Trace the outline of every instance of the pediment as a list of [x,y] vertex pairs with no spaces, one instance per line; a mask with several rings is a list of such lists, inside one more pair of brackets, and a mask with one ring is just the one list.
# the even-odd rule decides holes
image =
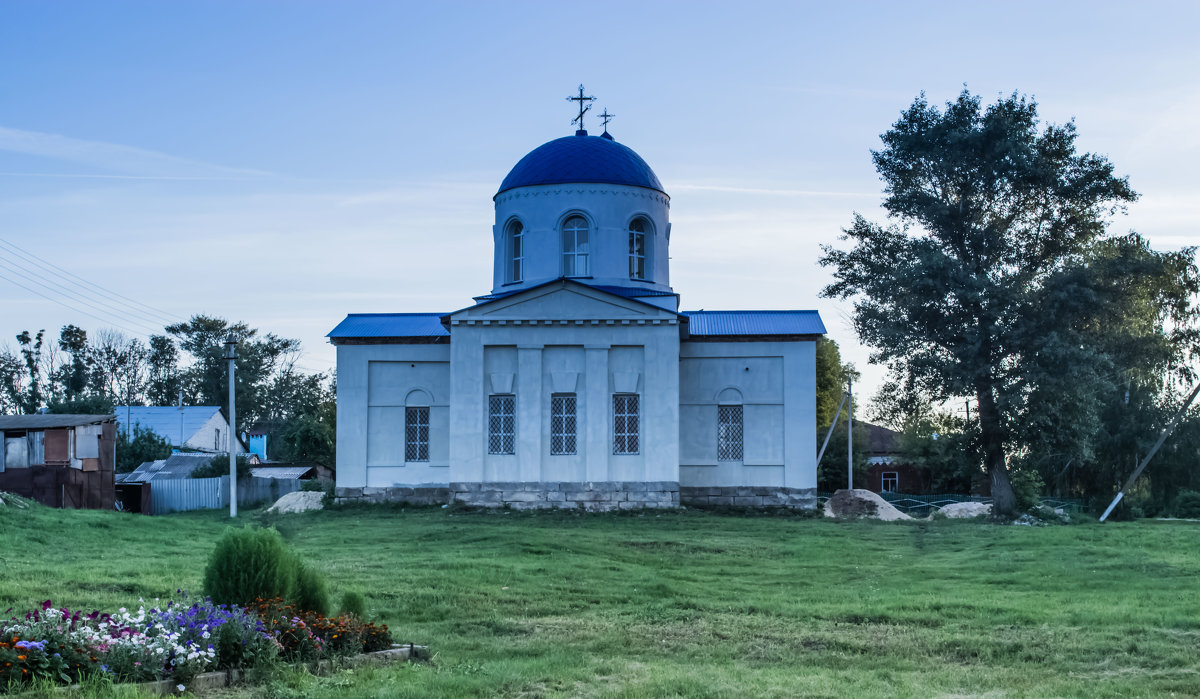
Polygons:
[[677,321],[677,315],[661,308],[571,282],[566,282],[528,290],[511,296],[486,302],[452,314],[450,322],[529,321],[596,321],[669,322]]

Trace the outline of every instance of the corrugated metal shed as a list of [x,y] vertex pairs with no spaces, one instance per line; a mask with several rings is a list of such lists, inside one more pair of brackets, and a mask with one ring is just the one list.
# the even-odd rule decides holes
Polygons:
[[429,337],[446,337],[450,334],[441,324],[442,313],[367,313],[363,314],[350,314],[326,336],[332,339],[345,338]]
[[[180,408],[173,406],[118,406],[113,409],[118,422],[123,428],[127,418],[130,423],[152,431],[174,445],[178,445],[180,440]],[[220,408],[215,406],[183,406],[183,427],[185,443],[212,418],[214,414],[220,412]]]
[[689,319],[689,332],[692,337],[718,336],[818,335],[827,333],[817,311],[813,310],[800,310],[784,311],[686,311],[682,313]]
[[84,425],[99,424],[113,420],[115,416],[109,415],[75,414],[31,414],[29,415],[6,415],[0,416],[0,431],[11,430],[38,430],[62,428]]
[[176,453],[166,459],[143,463],[136,469],[125,476],[121,482],[144,482],[151,481],[157,478],[188,478],[194,470],[214,458],[222,457],[228,459],[227,455],[221,454],[199,453]]

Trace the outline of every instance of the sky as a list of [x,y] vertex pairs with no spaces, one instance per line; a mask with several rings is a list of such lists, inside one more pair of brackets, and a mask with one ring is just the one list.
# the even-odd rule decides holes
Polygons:
[[1015,91],[1035,98],[1046,123],[1076,122],[1079,149],[1106,155],[1142,197],[1111,224],[1115,234],[1137,229],[1162,251],[1200,244],[1200,45],[1195,2],[589,2],[390,2],[350,0],[65,1],[0,0],[0,348],[25,329],[115,328],[140,338],[200,312],[303,341],[301,366],[313,372],[333,369],[336,353],[323,337],[349,312],[455,311],[491,288],[493,195],[510,167],[539,144],[572,133],[573,104],[565,100],[581,83],[614,118],[608,130],[651,164],[671,197],[671,282],[685,309],[817,309],[870,394],[884,376],[850,328],[851,303],[819,297],[831,277],[818,263],[822,245],[836,245],[855,213],[884,222],[880,182],[870,160],[879,138],[920,93],[941,105],[966,87],[989,102]]

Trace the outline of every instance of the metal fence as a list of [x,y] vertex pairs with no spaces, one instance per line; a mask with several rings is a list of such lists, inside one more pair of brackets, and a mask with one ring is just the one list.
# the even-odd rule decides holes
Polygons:
[[[914,517],[924,517],[946,505],[965,502],[991,504],[992,497],[955,494],[905,494],[889,492],[881,492],[880,496],[899,510]],[[1043,506],[1079,512],[1085,508],[1084,500],[1075,498],[1047,497],[1040,499]],[[821,508],[833,493],[818,493],[818,504]]]
[[[229,506],[229,475],[220,477],[193,479],[189,478],[171,479],[156,479],[151,481],[153,514],[157,515],[172,512],[206,509],[221,509]],[[252,505],[267,501],[274,501],[286,494],[300,490],[301,483],[299,479],[252,478],[238,481],[237,496],[239,507]]]

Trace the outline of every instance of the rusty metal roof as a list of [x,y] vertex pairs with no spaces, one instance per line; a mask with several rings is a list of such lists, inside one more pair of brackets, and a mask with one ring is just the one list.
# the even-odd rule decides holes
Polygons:
[[116,420],[113,415],[73,414],[31,414],[29,415],[0,415],[0,431],[13,430],[40,430],[99,424]]

